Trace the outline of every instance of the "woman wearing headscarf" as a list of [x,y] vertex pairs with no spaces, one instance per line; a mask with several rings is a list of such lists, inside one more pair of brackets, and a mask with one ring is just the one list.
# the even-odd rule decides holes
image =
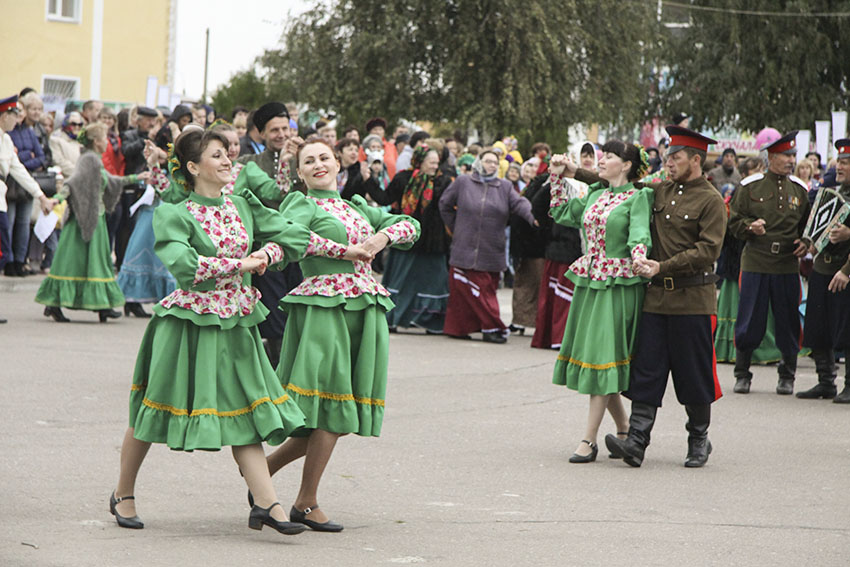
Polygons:
[[419,221],[421,229],[420,237],[410,250],[390,249],[382,282],[390,293],[395,306],[387,315],[391,332],[397,327],[418,327],[435,334],[443,332],[448,294],[447,254],[450,241],[439,211],[439,199],[451,180],[439,170],[440,159],[437,151],[423,143],[415,149],[411,161],[411,168],[397,173],[387,191],[392,204],[392,213],[407,215]]
[[490,148],[481,152],[473,166],[473,175],[460,175],[444,192],[439,203],[440,213],[446,226],[452,234],[449,281],[449,297],[443,334],[458,338],[469,338],[469,333],[482,332],[485,342],[504,344],[509,331],[501,319],[496,294],[501,274],[507,268],[505,250],[505,229],[512,214],[518,216],[531,225],[535,225],[530,203],[514,191],[510,182],[496,177],[500,156]]
[[45,305],[44,315],[60,322],[68,322],[61,308],[96,311],[102,323],[121,316],[114,308],[124,304],[125,299],[114,277],[105,217],[105,213],[112,210],[118,202],[124,185],[149,178],[147,173],[120,177],[109,174],[103,167],[100,157],[108,146],[107,127],[101,123],[94,123],[81,131],[77,139],[84,149],[72,176],[66,180],[57,197],[61,200],[68,199],[69,205],[51,270],[40,286],[35,301]]

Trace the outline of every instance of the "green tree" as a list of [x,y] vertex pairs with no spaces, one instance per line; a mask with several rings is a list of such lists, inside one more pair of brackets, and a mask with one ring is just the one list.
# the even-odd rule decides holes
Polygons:
[[[670,81],[660,94],[660,105],[665,114],[682,109],[692,116],[692,128],[729,126],[756,131],[766,126],[773,126],[784,131],[797,128],[812,128],[814,120],[828,117],[831,110],[845,108],[850,100],[846,82],[850,72],[850,18],[804,17],[802,14],[850,12],[850,2],[830,0],[693,0],[692,5],[723,9],[719,11],[690,10],[690,26],[670,39],[669,61]],[[801,14],[797,18],[768,15],[744,15],[730,10]]]
[[261,59],[270,93],[280,91],[278,85],[298,85],[294,98],[315,108],[335,111],[345,123],[363,124],[370,116],[382,115],[392,123],[399,119],[460,122],[490,133],[513,133],[528,144],[534,137],[564,140],[568,126],[585,121],[634,127],[648,112],[652,77],[646,70],[657,44],[644,39],[659,36],[653,3],[616,1],[566,0],[555,2],[539,0],[448,0],[440,3],[421,0],[343,0],[330,3],[320,2],[286,27],[284,49],[267,52]]
[[241,105],[250,108],[255,108],[268,101],[268,90],[266,81],[258,75],[254,68],[238,72],[231,77],[230,82],[218,89],[212,98],[212,105],[222,117],[229,118],[234,107]]

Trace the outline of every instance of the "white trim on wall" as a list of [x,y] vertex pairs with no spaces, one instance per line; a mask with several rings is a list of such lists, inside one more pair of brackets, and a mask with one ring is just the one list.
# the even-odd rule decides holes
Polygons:
[[103,31],[104,9],[104,0],[93,0],[92,50],[91,55],[91,73],[88,98],[98,100],[101,96],[102,55],[103,47]]
[[[45,21],[80,24],[82,20],[82,8],[83,0],[55,0],[58,8],[59,15],[53,14],[50,13],[50,0],[45,0]],[[62,8],[64,2],[75,2],[75,14],[72,18],[61,16]]]

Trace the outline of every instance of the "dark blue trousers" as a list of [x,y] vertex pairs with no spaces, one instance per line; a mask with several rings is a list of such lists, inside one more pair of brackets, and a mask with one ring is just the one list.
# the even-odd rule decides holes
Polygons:
[[714,348],[714,333],[716,326],[716,315],[667,315],[644,312],[641,317],[636,343],[630,366],[630,388],[622,394],[633,401],[661,407],[669,376],[671,372],[678,401],[684,405],[702,405],[711,404],[722,395],[716,373],[716,358]]
[[821,274],[814,271],[810,274],[803,337],[803,346],[819,350],[847,349],[850,345],[850,286],[840,293],[834,293],[828,290],[828,286],[833,276]]
[[772,274],[748,272],[742,271],[740,277],[740,294],[735,332],[735,345],[737,349],[745,352],[755,350],[765,336],[769,307],[774,314],[776,345],[784,357],[796,357],[800,349],[801,329],[798,309],[801,297],[800,278],[798,274]]
[[9,232],[9,227],[7,213],[4,211],[0,213],[0,270],[9,262],[13,261],[12,251]]
[[252,275],[252,285],[260,291],[262,304],[270,311],[267,318],[258,324],[258,328],[263,339],[281,340],[284,332],[287,314],[279,308],[279,300],[300,284],[303,278],[300,266],[296,263],[290,263],[282,271],[268,270],[261,276]]

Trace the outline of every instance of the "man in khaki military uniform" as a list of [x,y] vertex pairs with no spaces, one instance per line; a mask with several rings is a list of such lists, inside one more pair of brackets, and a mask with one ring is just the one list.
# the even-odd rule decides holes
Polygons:
[[[809,399],[832,399],[836,403],[850,403],[850,366],[847,362],[847,357],[850,353],[850,277],[850,217],[844,223],[830,228],[830,244],[815,256],[813,270],[809,278],[808,296],[804,330],[804,346],[811,348],[819,383],[809,390],[796,393],[798,398]],[[836,141],[835,146],[838,151],[838,162],[836,168],[837,179],[841,185],[837,190],[845,199],[850,200],[850,138]],[[845,355],[845,387],[838,396],[834,382],[836,375],[834,348],[844,349]]]
[[641,466],[658,409],[661,405],[668,379],[671,372],[678,401],[685,406],[687,415],[688,449],[685,467],[703,467],[712,449],[708,437],[711,404],[722,395],[717,379],[714,349],[714,331],[716,327],[716,281],[713,266],[720,253],[726,228],[726,211],[723,199],[701,172],[708,145],[717,142],[681,126],[667,126],[671,141],[665,160],[669,179],[653,187],[655,191],[652,221],[652,249],[648,259],[636,262],[635,273],[651,279],[644,301],[643,312],[631,365],[630,387],[622,394],[633,401],[628,438],[624,441],[613,435],[606,436],[606,444],[610,451],[631,466]]
[[797,131],[792,131],[767,147],[769,164],[767,172],[746,177],[732,198],[729,224],[731,234],[746,242],[741,259],[740,296],[735,331],[736,356],[734,392],[744,394],[749,393],[752,375],[749,369],[753,350],[758,347],[765,334],[769,307],[774,315],[776,344],[783,356],[778,369],[779,377],[776,392],[785,395],[792,394],[801,336],[798,308],[800,297],[799,257],[805,255],[807,248],[801,239],[810,211],[806,184],[789,173],[793,170]]

